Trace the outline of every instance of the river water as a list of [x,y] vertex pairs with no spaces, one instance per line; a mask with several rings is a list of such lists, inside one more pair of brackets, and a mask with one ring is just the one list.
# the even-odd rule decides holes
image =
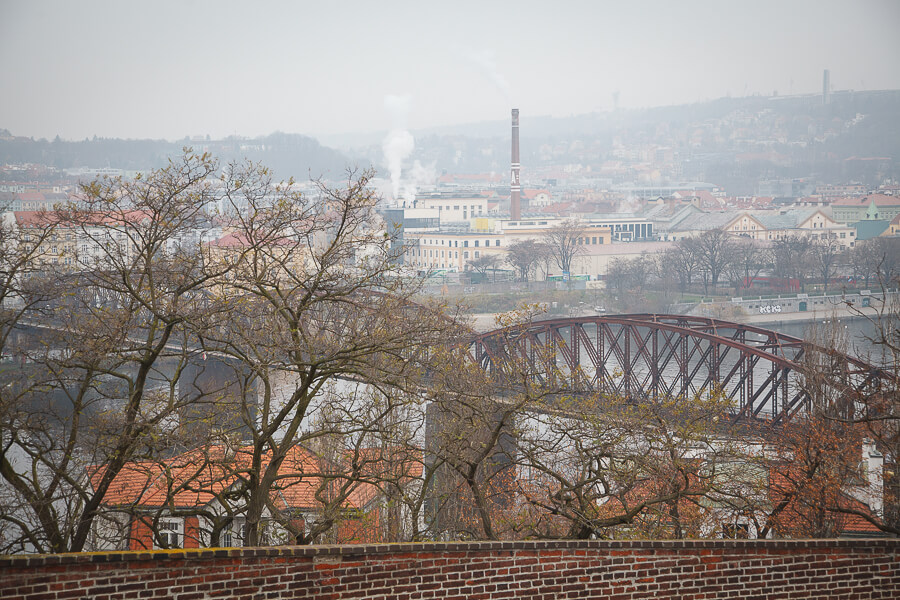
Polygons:
[[882,347],[873,343],[877,330],[876,324],[871,320],[861,317],[842,317],[831,320],[803,321],[785,321],[758,325],[778,332],[812,341],[824,345],[836,345],[831,342],[834,332],[839,332],[844,339],[838,346],[845,344],[845,348],[839,348],[852,355],[874,364],[881,363]]

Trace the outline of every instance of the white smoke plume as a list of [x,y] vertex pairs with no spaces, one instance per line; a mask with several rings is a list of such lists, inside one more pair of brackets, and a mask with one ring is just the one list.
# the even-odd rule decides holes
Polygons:
[[407,174],[407,179],[403,185],[403,197],[407,202],[411,203],[416,197],[418,187],[422,185],[433,185],[437,177],[435,163],[427,167],[422,165],[418,160],[415,160],[412,167]]
[[408,95],[401,96],[387,95],[384,100],[385,107],[391,115],[392,121],[392,128],[384,140],[382,146],[385,159],[385,165],[390,173],[393,198],[396,199],[400,197],[401,187],[401,178],[403,161],[410,156],[415,147],[415,141],[412,135],[406,129],[406,120],[409,110],[411,99]]
[[469,49],[462,53],[465,58],[475,64],[483,73],[497,88],[501,92],[508,105],[511,101],[511,92],[509,83],[498,70],[494,52],[490,49],[486,49],[479,51]]

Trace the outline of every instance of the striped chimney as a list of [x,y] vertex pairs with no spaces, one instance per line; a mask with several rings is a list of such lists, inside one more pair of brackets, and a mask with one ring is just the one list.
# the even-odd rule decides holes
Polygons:
[[512,109],[512,137],[511,160],[511,183],[510,212],[512,221],[521,219],[521,197],[520,174],[519,130],[519,109]]

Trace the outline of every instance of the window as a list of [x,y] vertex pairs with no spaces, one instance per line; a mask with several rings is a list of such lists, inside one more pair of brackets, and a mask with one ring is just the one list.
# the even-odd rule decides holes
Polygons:
[[495,246],[499,247],[500,245],[500,241],[499,239],[495,241]]
[[466,241],[465,239],[464,243],[464,247],[468,247],[469,244],[467,239]]
[[476,259],[480,257],[480,255],[479,251],[475,251],[474,254],[474,258],[476,258]]
[[168,521],[160,521],[158,525],[157,537],[157,541],[160,545],[159,548],[181,548],[181,523],[177,521]]
[[592,235],[592,244],[597,244],[597,237],[593,237]]
[[467,252],[464,252],[464,259],[468,259],[469,257],[469,252],[465,251]]
[[480,241],[476,240],[474,242],[474,247],[479,247],[479,242]]
[[221,547],[239,547],[243,546],[243,541],[245,537],[245,525],[241,524],[240,526],[227,528],[222,534]]

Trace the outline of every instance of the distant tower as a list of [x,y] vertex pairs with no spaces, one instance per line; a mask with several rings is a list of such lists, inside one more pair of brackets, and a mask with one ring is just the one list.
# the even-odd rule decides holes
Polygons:
[[511,159],[511,183],[510,212],[512,221],[521,219],[521,205],[520,166],[519,137],[519,109],[512,109],[512,136]]
[[830,70],[825,68],[823,75],[823,104],[828,105],[830,101]]

